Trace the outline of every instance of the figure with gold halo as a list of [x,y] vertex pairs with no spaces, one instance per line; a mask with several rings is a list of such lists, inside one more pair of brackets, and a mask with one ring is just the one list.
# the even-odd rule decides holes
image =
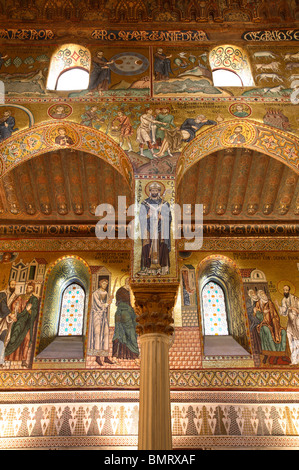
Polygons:
[[262,353],[264,357],[263,361],[264,365],[269,359],[269,363],[282,365],[288,364],[291,362],[288,356],[287,334],[285,329],[280,325],[280,318],[274,304],[263,290],[261,289],[257,291],[258,302],[257,301],[253,310],[253,313],[259,322],[257,326],[257,330],[260,336]]
[[142,243],[141,264],[141,270],[138,275],[165,275],[169,274],[170,266],[170,258],[171,242],[170,238],[172,217],[169,203],[161,197],[162,187],[158,182],[154,182],[149,185],[149,197],[141,202],[139,217]]

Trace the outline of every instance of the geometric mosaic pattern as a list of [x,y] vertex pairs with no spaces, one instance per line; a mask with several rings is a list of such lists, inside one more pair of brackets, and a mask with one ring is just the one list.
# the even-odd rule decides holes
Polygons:
[[237,404],[231,403],[219,404],[211,403],[202,405],[197,403],[172,404],[172,427],[173,435],[229,435],[236,436],[240,435],[253,436],[268,436],[299,435],[299,404],[288,405],[272,404],[259,405],[255,404]]
[[232,133],[233,128],[240,125],[248,129],[250,135],[242,146],[248,148],[255,150],[278,159],[284,163],[286,163],[297,172],[299,160],[298,154],[299,144],[298,138],[281,130],[275,128],[275,135],[272,129],[266,125],[255,121],[247,120],[235,120],[219,124],[213,128],[204,131],[187,145],[178,162],[178,167],[180,170],[178,177],[177,184],[179,184],[181,178],[188,168],[201,158],[223,148],[232,146],[226,139],[226,136]]
[[[0,405],[0,448],[42,447],[55,445],[61,448],[69,445],[99,447],[109,444],[113,446],[136,446],[138,433],[138,414],[139,410],[138,397],[136,395],[134,401],[112,402],[93,401],[89,402],[74,401],[68,402],[48,402],[15,404],[9,403]],[[235,403],[228,398],[234,399],[233,393],[231,397],[227,396],[223,403],[203,402],[171,402],[171,411],[173,444],[178,448],[184,445],[188,448],[199,446],[214,447],[222,443],[227,446],[234,445],[282,447],[283,445],[291,447],[299,444],[299,406],[296,402],[278,404],[274,402],[256,403]],[[46,401],[46,394],[43,399],[40,393],[41,401]]]
[[209,281],[204,287],[202,291],[203,305],[204,335],[228,335],[227,315],[226,311],[225,298],[223,290],[219,285],[212,281]]
[[[48,239],[32,239],[0,240],[0,252],[10,251],[16,252],[27,251],[38,252],[43,251],[48,252],[57,251],[55,252],[72,253],[78,251],[92,251],[96,250],[115,251],[131,251],[132,241],[128,239],[124,240],[119,239],[109,240],[108,239],[100,240],[96,238],[73,238]],[[257,238],[253,237],[204,237],[202,251],[238,251],[242,250],[247,251],[281,251],[285,250],[294,252],[299,250],[299,241],[298,237],[261,237]],[[177,246],[178,250],[184,250],[185,246],[185,239],[177,240]],[[281,231],[285,230],[282,224]],[[218,229],[222,229],[221,224]],[[27,226],[23,225],[22,228]]]
[[[67,389],[91,389],[98,387],[109,389],[124,387],[133,390],[139,388],[140,380],[140,370],[79,370],[53,369],[51,370],[28,370],[0,371],[0,387],[1,391],[14,390],[40,390]],[[230,370],[170,370],[170,385],[172,390],[180,389],[193,390],[197,389],[228,390],[232,387],[237,390],[256,390],[260,389],[273,390],[277,389],[290,390],[296,390],[299,386],[299,371],[291,368],[283,369],[239,369]]]
[[84,290],[81,286],[74,283],[67,287],[64,292],[62,298],[62,302],[60,316],[60,322],[59,327],[58,336],[75,336],[82,335],[83,327],[84,304],[85,302],[85,294]]

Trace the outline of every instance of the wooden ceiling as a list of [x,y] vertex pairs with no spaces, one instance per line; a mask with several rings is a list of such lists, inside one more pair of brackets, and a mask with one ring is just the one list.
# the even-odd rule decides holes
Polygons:
[[295,20],[299,11],[297,3],[286,0],[194,0],[188,1],[166,0],[87,0],[83,3],[79,0],[0,0],[0,15],[9,21],[19,20],[26,21],[81,21],[100,21],[107,24],[120,23],[151,23],[172,22],[185,23],[208,22],[212,23],[253,21],[258,22],[274,20],[278,23],[283,23],[287,20]]
[[66,221],[95,221],[95,208],[102,203],[112,204],[116,208],[118,195],[126,196],[128,204],[131,204],[133,199],[126,181],[115,169],[98,157],[80,152],[65,150],[47,154],[34,158],[20,165],[1,179],[0,184],[0,205],[1,221],[9,220],[20,221]]
[[194,165],[184,176],[178,190],[178,200],[180,204],[204,204],[204,220],[254,220],[263,222],[273,220],[298,221],[299,209],[299,175],[287,166],[273,158],[247,149],[227,149],[207,156]]
[[[117,197],[124,194],[127,198],[127,205],[132,204],[134,198],[124,178],[111,166],[96,156],[68,150],[61,150],[34,158],[18,166],[0,180],[0,202],[1,222],[21,222],[54,223],[87,222],[93,223],[98,219],[95,215],[95,208],[102,203],[108,203],[117,209]],[[192,166],[183,178],[178,188],[177,199],[178,204],[204,204],[204,221],[255,221],[260,222],[281,221],[290,222],[298,220],[299,210],[299,175],[287,166],[275,159],[248,149],[228,149],[211,154]]]

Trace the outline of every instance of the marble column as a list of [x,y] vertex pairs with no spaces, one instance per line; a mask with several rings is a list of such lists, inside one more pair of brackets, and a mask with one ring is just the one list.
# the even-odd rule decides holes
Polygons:
[[176,298],[178,285],[153,287],[153,286],[131,286],[135,296],[135,306],[138,324],[137,331],[140,336],[141,359],[140,370],[140,391],[138,450],[171,450],[172,446],[169,367],[169,347],[174,330],[172,313]]

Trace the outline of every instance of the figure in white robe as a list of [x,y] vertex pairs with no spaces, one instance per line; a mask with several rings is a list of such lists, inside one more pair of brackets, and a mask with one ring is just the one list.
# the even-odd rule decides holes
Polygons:
[[108,317],[110,304],[112,303],[112,299],[110,299],[107,290],[108,282],[105,278],[99,283],[99,288],[93,293],[92,300],[91,317],[90,321],[89,342],[88,347],[90,355],[96,355],[96,361],[99,365],[103,365],[101,358],[103,357],[105,363],[113,364],[109,357],[109,321]]
[[144,156],[143,150],[145,145],[147,145],[148,149],[151,153],[154,158],[155,156],[153,147],[156,143],[156,139],[155,134],[156,126],[157,124],[164,128],[167,125],[162,124],[154,118],[152,109],[148,108],[145,112],[140,118],[140,125],[137,129],[137,134],[136,139],[139,143],[140,151],[140,155]]
[[283,287],[284,295],[280,305],[276,302],[280,315],[288,317],[287,330],[287,335],[290,348],[291,352],[291,364],[299,364],[299,298],[290,292],[290,286],[286,285]]

